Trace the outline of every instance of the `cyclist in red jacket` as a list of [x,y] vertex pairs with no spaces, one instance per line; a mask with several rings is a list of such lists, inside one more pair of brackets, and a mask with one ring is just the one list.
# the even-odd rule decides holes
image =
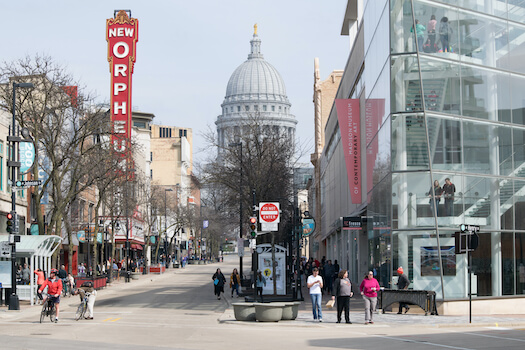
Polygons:
[[47,285],[48,289],[47,294],[43,301],[45,303],[48,296],[55,303],[56,311],[56,317],[55,322],[58,322],[60,297],[62,291],[63,285],[62,287],[62,282],[57,276],[57,269],[51,269],[49,278],[42,284],[38,291],[41,293]]

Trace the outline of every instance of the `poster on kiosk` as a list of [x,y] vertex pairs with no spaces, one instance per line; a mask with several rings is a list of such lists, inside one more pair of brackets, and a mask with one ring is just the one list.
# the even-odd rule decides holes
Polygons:
[[286,276],[286,258],[287,250],[283,247],[278,245],[274,245],[275,249],[275,277],[274,275],[272,265],[272,251],[271,244],[257,244],[258,260],[258,266],[266,280],[266,284],[263,288],[263,294],[274,294],[274,279],[276,282],[276,295],[286,295],[286,290],[285,278]]

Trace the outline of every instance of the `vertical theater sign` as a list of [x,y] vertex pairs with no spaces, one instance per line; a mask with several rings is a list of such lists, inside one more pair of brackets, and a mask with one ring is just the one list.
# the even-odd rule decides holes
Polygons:
[[110,104],[111,118],[111,143],[119,158],[120,170],[123,171],[132,167],[130,163],[131,159],[130,145],[132,125],[132,77],[134,65],[136,57],[136,44],[138,40],[138,20],[129,16],[126,10],[121,10],[116,13],[115,18],[107,19],[106,34],[106,38],[108,45],[108,59],[111,76],[111,100]]

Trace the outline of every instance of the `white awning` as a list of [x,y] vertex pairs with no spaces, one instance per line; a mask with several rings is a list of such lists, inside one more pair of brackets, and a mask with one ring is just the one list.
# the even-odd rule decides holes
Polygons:
[[[20,235],[20,242],[16,242],[16,253],[17,257],[28,258],[35,256],[47,258],[52,256],[52,255],[59,246],[62,240],[60,237],[53,235]],[[0,235],[0,241],[9,241],[9,235],[3,234],[5,235]]]

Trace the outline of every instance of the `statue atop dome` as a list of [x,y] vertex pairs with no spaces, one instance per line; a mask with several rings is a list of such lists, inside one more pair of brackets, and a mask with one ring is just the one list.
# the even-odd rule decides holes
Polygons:
[[257,22],[254,26],[254,36],[258,35],[257,34],[257,30],[258,26],[257,28]]

